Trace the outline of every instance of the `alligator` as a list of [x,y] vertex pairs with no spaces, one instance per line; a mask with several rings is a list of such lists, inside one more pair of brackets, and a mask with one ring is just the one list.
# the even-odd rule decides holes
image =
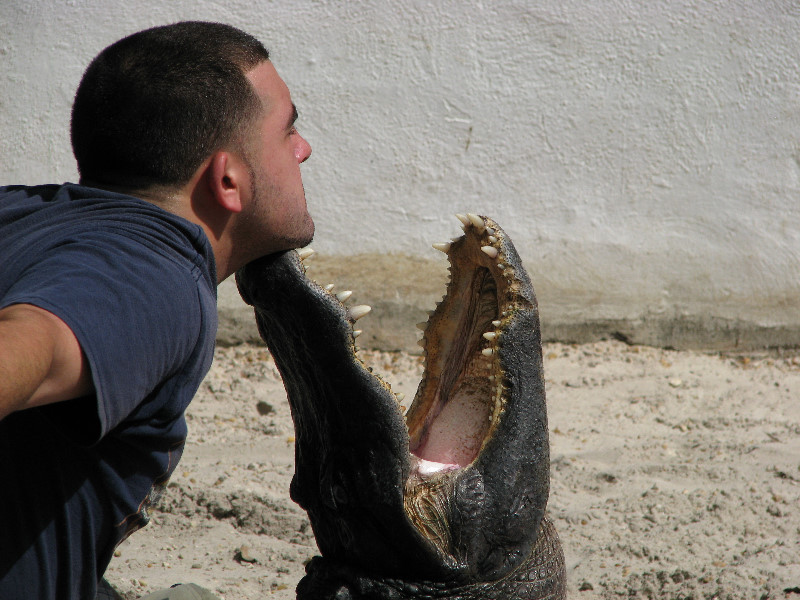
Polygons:
[[446,295],[422,326],[425,370],[413,402],[405,413],[389,384],[357,357],[355,322],[370,310],[368,306],[345,306],[349,292],[334,293],[331,285],[322,287],[305,276],[306,251],[278,253],[251,262],[236,274],[240,294],[254,309],[259,331],[284,381],[295,429],[295,471],[290,487],[291,498],[307,512],[320,553],[309,562],[296,590],[300,600],[422,599],[455,598],[466,600],[565,598],[565,563],[557,532],[545,513],[549,490],[549,446],[538,308],[532,284],[508,235],[492,220],[481,215],[458,215],[465,233],[451,242],[433,246],[446,253],[451,266]]

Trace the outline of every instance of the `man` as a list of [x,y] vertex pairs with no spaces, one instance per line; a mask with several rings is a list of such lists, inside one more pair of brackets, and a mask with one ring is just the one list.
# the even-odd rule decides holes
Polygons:
[[186,22],[138,32],[104,49],[89,66],[77,90],[70,125],[81,185],[0,188],[0,586],[0,598],[94,598],[98,583],[118,543],[148,521],[148,512],[177,464],[187,434],[183,413],[211,365],[216,329],[216,285],[249,261],[266,254],[308,244],[315,228],[307,210],[299,167],[312,150],[293,126],[298,114],[262,43],[240,30],[222,24]]

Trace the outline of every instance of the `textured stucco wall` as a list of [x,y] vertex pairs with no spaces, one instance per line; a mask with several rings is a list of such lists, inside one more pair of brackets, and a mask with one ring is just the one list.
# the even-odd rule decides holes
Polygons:
[[267,43],[301,113],[299,125],[315,152],[303,169],[307,193],[317,224],[316,250],[339,255],[393,252],[423,258],[435,257],[429,245],[458,232],[453,212],[471,211],[490,215],[510,232],[535,279],[545,320],[556,322],[666,323],[681,318],[688,326],[716,319],[782,329],[780,344],[792,343],[800,325],[800,8],[795,1],[624,1],[402,1],[249,0],[199,1],[3,0],[0,9],[0,181],[25,184],[76,179],[67,133],[71,97],[84,67],[99,49],[125,34],[147,26],[189,18],[222,20],[245,28]]

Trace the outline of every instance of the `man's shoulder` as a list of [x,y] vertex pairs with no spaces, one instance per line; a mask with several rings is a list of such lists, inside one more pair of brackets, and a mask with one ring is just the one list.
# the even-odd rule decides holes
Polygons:
[[213,250],[201,227],[167,211],[151,202],[123,194],[68,183],[63,185],[25,186],[8,186],[0,188],[0,248],[6,256],[12,256],[23,248],[26,255],[51,251],[63,252],[65,245],[83,246],[95,253],[106,251],[113,255],[123,253],[122,261],[141,260],[143,253],[171,261],[205,278],[210,286],[215,286],[215,279]]

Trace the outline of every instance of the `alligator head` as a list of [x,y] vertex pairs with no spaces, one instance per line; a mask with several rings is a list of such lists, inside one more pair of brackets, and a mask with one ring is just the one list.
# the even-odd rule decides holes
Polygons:
[[531,282],[509,237],[488,217],[460,216],[466,233],[451,243],[433,245],[449,256],[451,276],[446,295],[424,327],[425,372],[414,400],[405,417],[389,385],[363,364],[356,354],[354,323],[369,307],[344,307],[342,297],[306,278],[301,255],[294,251],[260,258],[237,273],[237,282],[244,301],[254,306],[259,329],[284,380],[295,426],[295,473],[291,486],[291,498],[307,511],[322,556],[312,560],[296,591],[300,599],[425,598],[563,598],[565,591],[563,555],[555,530],[545,515],[549,486],[549,448],[538,310]]

